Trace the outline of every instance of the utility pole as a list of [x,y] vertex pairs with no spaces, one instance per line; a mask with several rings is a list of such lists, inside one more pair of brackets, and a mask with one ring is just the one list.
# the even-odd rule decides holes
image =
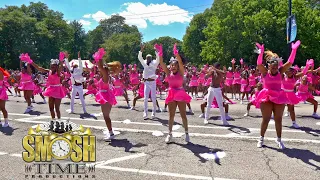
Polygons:
[[[290,42],[291,36],[291,25],[292,21],[291,23],[292,9],[292,0],[287,0],[289,1],[288,4],[289,7],[288,16],[289,21],[288,26],[288,42]],[[288,57],[289,57],[291,50],[291,43],[288,43]]]

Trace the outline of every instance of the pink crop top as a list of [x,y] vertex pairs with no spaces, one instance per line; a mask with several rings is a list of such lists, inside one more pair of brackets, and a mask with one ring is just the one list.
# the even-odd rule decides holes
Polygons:
[[170,74],[169,78],[168,76],[167,78],[169,85],[170,88],[175,88],[173,89],[182,88],[183,84],[183,77],[178,73],[177,72],[174,76],[174,74]]
[[281,91],[282,78],[279,72],[276,76],[273,76],[269,73],[267,73],[263,79],[263,87],[266,89],[277,91]]

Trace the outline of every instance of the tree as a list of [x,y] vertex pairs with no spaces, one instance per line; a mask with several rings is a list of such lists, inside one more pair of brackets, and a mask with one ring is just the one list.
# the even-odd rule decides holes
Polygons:
[[82,57],[88,57],[86,38],[87,35],[86,35],[85,31],[82,26],[82,24],[77,21],[73,21],[70,23],[71,33],[71,37],[69,41],[69,49],[68,47],[70,53],[69,53],[71,58],[76,59],[78,58],[78,54],[77,56],[78,51],[82,51],[81,52]]
[[104,44],[102,44],[102,47],[106,49],[107,53],[107,60],[108,62],[115,61],[119,61],[124,64],[133,63],[137,63],[137,57],[140,46],[141,38],[141,34],[138,32],[134,33],[125,33],[115,34],[106,40]]
[[15,68],[19,67],[19,53],[28,52],[33,60],[42,65],[48,65],[48,61],[52,58],[57,58],[60,50],[66,50],[69,39],[70,29],[67,23],[63,19],[63,14],[49,9],[44,3],[30,3],[29,6],[22,5],[21,7],[13,6],[7,6],[6,8],[0,9],[0,51],[0,59],[4,59],[5,64],[7,68]]
[[164,61],[169,61],[172,56],[173,58],[173,46],[176,42],[178,45],[179,50],[180,48],[180,52],[182,52],[181,49],[182,42],[179,40],[178,39],[167,36],[163,36],[165,37],[160,37],[152,40],[145,43],[145,54],[150,54],[154,56],[155,56],[154,44],[162,44],[163,48],[163,57]]
[[[247,63],[255,64],[256,56],[253,52],[255,42],[264,43],[266,48],[271,50],[283,57],[284,59],[288,58],[289,50],[286,41],[286,34],[287,2],[280,0],[245,0],[241,1],[229,0],[215,0],[211,9],[212,13],[206,28],[203,30],[206,40],[201,42],[202,50],[200,54],[203,59],[208,62],[220,61],[224,64],[230,64],[230,60],[233,58],[239,59],[244,58]],[[304,64],[307,58],[320,59],[320,52],[317,50],[320,45],[320,34],[319,30],[320,22],[319,20],[320,14],[319,8],[315,8],[314,2],[312,5],[309,1],[299,0],[294,0],[292,6],[292,11],[297,17],[298,34],[296,39],[299,39],[303,42],[297,54],[296,63],[300,65]]]
[[200,55],[202,48],[200,42],[207,40],[203,32],[203,29],[206,28],[209,19],[211,15],[211,10],[207,8],[204,13],[200,13],[194,16],[191,21],[188,27],[187,28],[186,33],[183,38],[182,50],[183,50],[185,54],[190,60],[193,64],[200,64],[202,63],[202,59]]

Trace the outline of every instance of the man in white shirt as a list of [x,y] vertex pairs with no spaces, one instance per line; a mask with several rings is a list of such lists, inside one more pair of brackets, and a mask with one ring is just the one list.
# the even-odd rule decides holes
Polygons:
[[143,72],[144,88],[144,111],[143,118],[146,119],[147,119],[148,107],[148,100],[150,92],[151,92],[151,97],[153,105],[153,109],[151,117],[153,118],[155,117],[156,107],[156,78],[157,80],[156,70],[159,64],[159,57],[157,52],[155,53],[156,55],[156,60],[152,60],[152,57],[149,53],[146,57],[146,60],[143,59],[142,54],[142,53],[144,49],[144,45],[141,45],[141,50],[139,51],[138,58],[140,62],[144,68]]
[[77,93],[78,93],[83,109],[83,111],[86,115],[86,112],[87,114],[86,107],[83,95],[83,86],[82,84],[84,81],[85,80],[82,74],[83,72],[83,68],[82,61],[80,57],[80,51],[78,54],[78,58],[79,62],[78,63],[79,65],[76,64],[71,68],[67,59],[66,59],[65,63],[71,74],[72,90],[71,100],[69,113],[74,113],[74,100]]

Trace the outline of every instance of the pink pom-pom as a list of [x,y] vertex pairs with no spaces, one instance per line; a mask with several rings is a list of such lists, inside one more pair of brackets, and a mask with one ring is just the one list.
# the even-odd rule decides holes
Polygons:
[[155,48],[158,53],[160,57],[161,56],[162,57],[163,56],[162,45],[160,44],[161,45],[155,44],[154,46],[154,50]]
[[244,63],[242,57],[240,60],[240,64],[243,64]]
[[175,43],[174,45],[173,52],[175,56],[178,55],[179,51],[178,53],[177,46],[177,44]]
[[60,52],[59,55],[59,60],[62,61],[64,60],[65,56],[64,52]]
[[292,43],[292,49],[296,49],[300,46],[301,42],[299,39],[298,41],[297,41],[294,43]]
[[309,59],[311,60],[307,61],[307,63],[310,67],[314,65],[314,60],[313,59]]
[[233,58],[231,62],[232,64],[236,64],[234,63],[236,62],[234,58]]

